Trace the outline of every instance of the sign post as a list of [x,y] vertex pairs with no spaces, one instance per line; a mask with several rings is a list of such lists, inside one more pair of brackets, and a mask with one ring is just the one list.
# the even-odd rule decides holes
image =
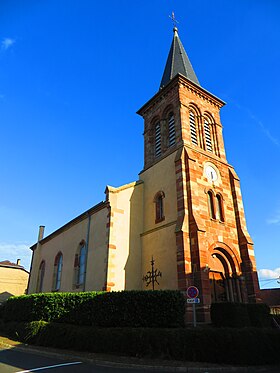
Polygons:
[[200,303],[200,299],[198,298],[199,292],[198,288],[194,286],[189,286],[187,290],[187,297],[188,295],[187,303],[192,304],[193,314],[193,326],[196,327],[196,304],[199,303]]

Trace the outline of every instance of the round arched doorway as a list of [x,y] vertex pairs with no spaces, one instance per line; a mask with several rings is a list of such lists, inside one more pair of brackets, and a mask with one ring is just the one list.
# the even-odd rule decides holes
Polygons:
[[239,264],[235,256],[229,253],[227,249],[220,247],[216,247],[212,252],[209,259],[209,278],[211,290],[211,303],[216,302],[242,302],[242,295],[240,273],[239,268]]

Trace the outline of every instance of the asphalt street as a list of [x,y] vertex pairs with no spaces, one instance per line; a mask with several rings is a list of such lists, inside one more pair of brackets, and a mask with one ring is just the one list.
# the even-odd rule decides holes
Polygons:
[[[71,358],[61,358],[53,357],[30,353],[30,352],[19,351],[15,349],[0,349],[0,373],[16,373],[39,372],[60,373],[84,373],[88,372],[99,373],[117,373],[124,372],[123,368],[98,366],[94,364],[82,362],[76,359],[72,360]],[[133,373],[135,372],[139,373],[139,369],[125,369],[125,371]]]
[[88,372],[97,373],[122,373],[120,372],[135,373],[152,371],[163,372],[176,372],[199,373],[231,373],[235,372],[242,373],[280,373],[280,366],[244,367],[206,366],[198,363],[195,367],[190,365],[186,361],[186,366],[177,367],[152,365],[146,366],[137,365],[132,366],[119,364],[109,363],[112,366],[108,366],[108,362],[99,361],[98,363],[90,360],[80,359],[70,355],[59,355],[59,351],[55,354],[49,353],[44,351],[35,353],[29,350],[25,350],[17,348],[0,348],[0,373],[24,373],[35,372],[42,373],[46,372],[51,373],[84,373]]

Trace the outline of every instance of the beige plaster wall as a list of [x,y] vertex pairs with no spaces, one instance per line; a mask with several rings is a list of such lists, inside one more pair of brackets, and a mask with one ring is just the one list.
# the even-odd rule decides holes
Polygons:
[[108,251],[108,234],[107,230],[108,214],[108,210],[109,209],[105,208],[92,215],[91,219],[89,241],[87,264],[86,281],[85,291],[96,290],[103,290],[106,281],[107,271],[106,265],[107,261]]
[[25,293],[27,286],[29,274],[25,271],[21,269],[15,268],[4,267],[0,267],[0,303],[5,300],[12,295],[21,295]]
[[[60,291],[72,291],[76,290],[73,285],[74,281],[74,261],[79,245],[82,240],[86,241],[87,237],[89,218],[87,217],[82,220],[55,234],[49,241],[46,237],[34,252],[34,256],[33,261],[30,280],[29,293],[34,293],[36,290],[38,275],[38,271],[41,261],[45,260],[45,272],[42,290],[44,292],[48,292],[52,291],[53,282],[54,262],[56,256],[60,251],[63,256],[63,264]],[[108,240],[106,228],[108,209],[104,208],[91,215],[90,224],[88,252],[86,275],[85,290],[101,290],[104,285],[106,274],[106,268],[107,246]]]
[[[142,277],[147,274],[148,271],[151,271],[151,262],[152,256],[155,261],[154,268],[162,273],[162,277],[158,278],[159,285],[155,283],[155,290],[162,289],[178,289],[177,273],[176,250],[176,239],[174,231],[175,229],[175,223],[171,225],[159,228],[142,235],[142,255],[143,259],[142,268]],[[142,290],[152,290],[152,284],[146,287],[146,282],[142,282]]]
[[111,290],[116,291],[126,289],[141,289],[141,249],[140,234],[143,229],[142,223],[143,209],[143,184],[134,182],[117,188],[107,187],[107,197],[110,203],[111,208],[110,223],[109,248],[108,271],[108,277],[107,290]]
[[[176,150],[174,152],[162,159],[152,167],[146,170],[140,174],[140,179],[144,181],[144,215],[143,232],[141,236],[142,246],[142,278],[151,268],[150,262],[153,255],[155,262],[155,268],[158,268],[162,273],[162,278],[159,279],[160,286],[157,286],[156,289],[177,289],[177,282],[176,241],[175,230],[177,219],[176,179],[175,174],[175,164]],[[163,191],[165,195],[164,202],[164,214],[165,218],[163,222],[155,223],[155,207],[154,198],[158,191]],[[142,289],[151,289],[151,284],[148,288],[142,281]]]

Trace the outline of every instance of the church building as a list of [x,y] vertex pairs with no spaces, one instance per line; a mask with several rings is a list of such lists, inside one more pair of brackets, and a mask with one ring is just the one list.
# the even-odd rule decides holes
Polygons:
[[[28,289],[28,293],[45,292],[141,290],[152,289],[177,289],[184,292],[193,285],[199,289],[200,303],[197,308],[200,321],[208,321],[211,302],[256,302],[259,296],[259,289],[253,243],[246,226],[239,179],[233,167],[227,162],[223,140],[220,110],[226,103],[201,86],[178,35],[178,29],[174,27],[174,35],[159,90],[137,113],[144,118],[144,166],[137,181],[118,187],[106,186],[106,199],[69,222],[48,236],[43,236],[44,227],[40,226],[38,242],[31,247],[33,254]],[[150,280],[152,274],[157,276],[153,284]]]

